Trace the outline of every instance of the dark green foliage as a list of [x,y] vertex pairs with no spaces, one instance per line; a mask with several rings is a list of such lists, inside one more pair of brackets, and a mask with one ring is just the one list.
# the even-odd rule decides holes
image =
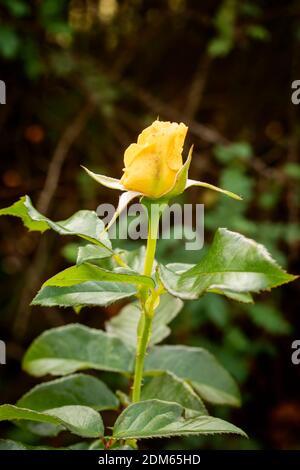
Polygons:
[[[300,31],[296,2],[277,1],[269,5],[262,1],[222,0],[207,2],[192,1],[118,2],[118,9],[98,15],[98,1],[45,0],[40,2],[21,0],[1,0],[0,51],[1,78],[7,83],[7,106],[1,106],[1,207],[7,207],[27,192],[36,204],[43,187],[51,160],[64,133],[87,105],[88,111],[82,126],[63,159],[62,171],[47,213],[51,220],[63,220],[82,208],[95,209],[100,202],[116,201],[116,195],[102,190],[80,170],[80,163],[112,177],[121,175],[123,151],[141,129],[159,115],[161,119],[190,121],[190,143],[196,145],[190,174],[193,178],[212,182],[243,196],[243,202],[239,203],[205,190],[192,189],[181,197],[181,201],[205,203],[206,244],[201,253],[187,252],[179,240],[161,240],[158,247],[158,260],[165,265],[175,260],[195,264],[202,259],[216,230],[225,227],[265,245],[275,259],[290,272],[297,272],[300,233],[297,213],[299,206],[299,166],[296,160],[299,143],[299,119],[296,108],[290,104],[290,83],[300,77],[298,51]],[[251,441],[223,437],[206,440],[198,437],[169,441],[166,446],[189,448],[271,447],[284,448],[299,446],[294,418],[299,412],[298,399],[299,369],[290,365],[290,345],[299,330],[299,316],[297,282],[273,292],[254,297],[256,304],[235,302],[223,296],[210,293],[193,302],[188,301],[172,324],[172,334],[167,341],[209,349],[230,372],[242,387],[243,408],[232,415],[219,408],[209,410],[219,417],[236,423],[247,430]],[[45,280],[76,262],[77,246],[68,246],[69,238],[47,235],[44,249],[37,251],[39,235],[26,233],[16,221],[2,217],[1,222],[1,339],[7,339],[9,359],[0,382],[1,401],[15,403],[28,388],[28,382],[19,371],[19,359],[26,345],[42,331],[66,322],[74,322],[74,311],[66,308],[61,315],[55,305],[58,295],[65,306],[78,305],[78,291],[73,287],[46,287],[37,295],[49,308],[35,306],[30,315],[28,305]],[[109,297],[103,302],[102,287],[108,294],[108,284],[81,285],[86,303],[99,305],[91,311],[84,309],[78,320],[97,328],[112,323],[120,309],[111,304],[106,311],[99,306],[120,299],[129,299],[136,291],[133,285],[112,286]],[[22,430],[5,427],[3,435],[11,440],[1,446],[15,448],[46,443],[25,433],[25,425]],[[112,389],[129,389],[126,380],[113,374],[108,377]],[[158,338],[167,337],[167,322],[160,326]],[[104,258],[94,263],[110,270],[110,262]],[[121,241],[119,246],[132,249],[137,245]],[[46,230],[45,221],[36,221],[39,230]],[[38,267],[34,279],[30,275],[31,265]],[[67,261],[60,255],[68,252]],[[81,256],[87,253],[83,245]],[[95,291],[99,297],[95,303]]]

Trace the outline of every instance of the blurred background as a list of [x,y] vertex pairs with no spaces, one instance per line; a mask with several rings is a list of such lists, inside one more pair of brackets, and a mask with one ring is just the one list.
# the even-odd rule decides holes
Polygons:
[[[298,223],[300,167],[298,159],[300,135],[299,110],[291,102],[291,82],[300,78],[300,6],[298,1],[228,0],[61,0],[0,0],[0,79],[5,81],[7,89],[6,105],[0,105],[1,142],[1,207],[8,206],[24,194],[29,194],[38,209],[55,220],[63,219],[80,209],[95,209],[102,202],[116,202],[118,195],[97,185],[80,168],[81,163],[94,171],[116,177],[121,175],[124,151],[142,129],[156,118],[185,122],[189,127],[187,146],[195,144],[191,173],[192,178],[207,181],[243,195],[243,202],[239,203],[209,191],[192,189],[180,201],[205,204],[206,243],[221,225],[264,243],[275,258],[292,273],[299,273],[299,251],[300,229]],[[212,408],[212,412],[241,426],[250,436],[249,440],[227,437],[194,438],[150,441],[151,448],[204,449],[283,449],[300,448],[300,367],[291,363],[292,341],[299,338],[299,282],[258,296],[254,305],[242,305],[210,293],[196,302],[188,303],[173,324],[173,333],[167,342],[206,346],[235,377],[241,388],[243,403],[242,409]],[[120,304],[104,309],[83,309],[78,317],[71,309],[29,307],[30,301],[44,280],[73,262],[76,246],[73,241],[49,232],[43,235],[28,232],[17,219],[2,216],[0,238],[1,259],[0,270],[0,338],[7,342],[7,366],[0,366],[0,401],[13,403],[37,381],[21,371],[20,362],[26,348],[35,337],[45,329],[77,321],[101,328],[107,319],[118,313]],[[195,262],[204,252],[184,252],[184,244],[177,240],[161,240],[157,249],[160,261]],[[37,438],[11,426],[1,425],[1,436],[39,444]],[[70,438],[63,435],[45,442],[60,446]],[[101,374],[113,387],[120,386],[113,374]]]

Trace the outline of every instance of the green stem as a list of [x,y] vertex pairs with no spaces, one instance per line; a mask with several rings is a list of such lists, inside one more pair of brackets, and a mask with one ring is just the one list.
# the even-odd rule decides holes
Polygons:
[[119,254],[115,253],[113,256],[113,258],[119,266],[124,268],[128,268],[128,266],[123,260]]
[[140,320],[139,329],[141,330],[141,334],[138,341],[135,366],[134,379],[132,395],[132,402],[135,403],[140,401],[141,389],[143,376],[144,364],[145,357],[149,338],[151,334],[152,318],[143,311]]
[[[158,228],[159,216],[158,217],[158,221],[154,220],[155,224],[149,222],[149,231],[147,243],[146,254],[144,268],[144,275],[149,276],[151,276],[152,272],[153,263],[154,261],[156,248],[157,240],[157,232]],[[156,233],[153,238],[153,233],[152,233],[156,228]]]
[[[132,391],[132,401],[136,402],[140,401],[141,390],[143,375],[145,357],[148,344],[151,334],[152,323],[154,311],[154,300],[156,296],[154,292],[151,293],[151,297],[147,299],[147,303],[146,304],[147,291],[141,291],[142,311],[138,327],[138,338],[135,363],[134,381]],[[147,245],[144,268],[144,275],[151,276],[155,255],[157,238],[158,226],[159,228],[160,211],[152,211],[152,205],[148,209],[148,236]]]

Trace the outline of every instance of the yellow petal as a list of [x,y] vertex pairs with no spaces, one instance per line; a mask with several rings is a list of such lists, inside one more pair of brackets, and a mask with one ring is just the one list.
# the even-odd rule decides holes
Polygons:
[[121,181],[126,189],[134,191],[138,191],[150,197],[158,197],[172,189],[178,172],[182,166],[182,151],[185,138],[187,131],[187,127],[182,123],[163,122],[156,119],[152,124],[142,131],[139,136],[136,144],[131,144],[125,152],[124,159],[125,169]]

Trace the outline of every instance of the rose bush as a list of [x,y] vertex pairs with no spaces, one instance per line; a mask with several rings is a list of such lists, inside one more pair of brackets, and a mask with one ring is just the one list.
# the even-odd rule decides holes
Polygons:
[[[194,265],[175,263],[164,265],[155,261],[156,243],[160,216],[169,199],[193,185],[203,186],[240,200],[237,195],[209,184],[188,179],[191,150],[186,161],[182,163],[182,149],[187,129],[184,124],[155,122],[141,133],[136,144],[132,144],[125,153],[125,172],[121,180],[88,172],[95,180],[106,186],[123,191],[115,218],[133,197],[140,197],[148,213],[148,237],[146,250],[140,249],[131,252],[113,249],[103,223],[94,211],[80,210],[66,220],[55,222],[44,216],[33,207],[29,197],[25,196],[11,206],[0,210],[0,214],[20,217],[28,229],[42,232],[51,229],[62,235],[77,236],[81,241],[76,264],[48,279],[32,301],[33,305],[71,307],[78,313],[83,307],[108,305],[119,300],[132,299],[119,313],[106,324],[106,331],[92,329],[80,324],[73,324],[47,330],[31,344],[23,359],[23,370],[37,378],[49,374],[60,378],[36,386],[13,404],[0,405],[0,420],[11,420],[41,436],[53,436],[64,430],[87,439],[79,444],[88,449],[120,449],[137,448],[137,440],[159,437],[225,433],[245,435],[243,431],[229,422],[210,416],[204,403],[239,406],[241,401],[238,388],[234,380],[212,354],[203,348],[180,345],[157,346],[170,332],[168,325],[180,311],[185,299],[197,299],[210,292],[244,303],[254,302],[252,295],[294,280],[296,276],[286,273],[273,259],[264,247],[252,240],[224,228],[218,228],[211,245]],[[112,391],[97,377],[81,372],[91,369],[122,374],[126,385],[122,391]],[[106,429],[99,411],[108,409],[118,410],[118,417],[112,429]],[[25,444],[3,440],[0,444],[1,449],[27,449]],[[153,206],[158,206],[158,210],[152,211]]]

